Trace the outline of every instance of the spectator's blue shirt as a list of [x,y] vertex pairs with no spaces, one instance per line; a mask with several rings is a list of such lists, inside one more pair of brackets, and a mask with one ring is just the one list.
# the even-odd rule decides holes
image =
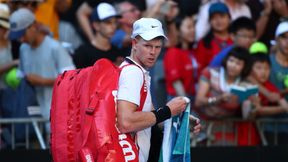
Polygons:
[[225,48],[216,55],[212,60],[209,65],[209,67],[220,67],[224,58],[226,57],[229,52],[234,46],[235,45],[231,45]]
[[115,46],[119,48],[122,48],[123,44],[121,43],[123,43],[123,39],[124,39],[126,34],[124,30],[120,29],[116,30],[116,31],[114,35],[111,39],[111,43]]
[[[284,82],[284,78],[287,74],[288,76],[288,67],[285,67],[279,64],[276,60],[276,55],[274,54],[270,54],[269,57],[270,57],[271,65],[271,69],[270,76],[269,80],[280,90],[284,90],[285,89]],[[278,131],[281,132],[288,132],[288,126],[285,122],[284,124],[278,124],[277,127]],[[272,124],[268,124],[265,126],[265,130],[267,131],[271,131],[273,132],[275,128],[275,126],[272,122]],[[288,118],[288,117],[287,113],[283,114],[279,114],[272,117],[279,118]],[[288,95],[285,96],[286,101],[288,101]]]
[[[280,90],[284,90],[285,88],[284,83],[284,79],[287,74],[288,76],[288,67],[284,67],[278,63],[277,63],[276,59],[276,55],[274,54],[270,54],[269,57],[270,57],[271,65],[271,69],[270,76],[269,80]],[[288,96],[286,95],[285,97],[288,102]]]

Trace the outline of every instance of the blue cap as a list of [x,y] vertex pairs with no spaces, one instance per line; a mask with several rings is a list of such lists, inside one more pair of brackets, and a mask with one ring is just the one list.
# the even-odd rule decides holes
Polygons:
[[24,35],[27,28],[35,21],[35,17],[34,14],[28,9],[22,8],[13,12],[9,19],[10,25],[10,29],[8,37],[11,40],[19,39],[20,38]]
[[228,8],[224,3],[220,2],[216,2],[216,3],[211,4],[209,8],[209,17],[210,19],[213,14],[218,13],[229,14],[229,10]]

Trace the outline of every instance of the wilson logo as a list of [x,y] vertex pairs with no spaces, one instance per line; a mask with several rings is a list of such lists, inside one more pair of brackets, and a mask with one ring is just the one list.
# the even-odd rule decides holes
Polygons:
[[120,134],[119,137],[119,143],[122,148],[123,154],[124,154],[125,162],[127,162],[135,160],[136,156],[134,150],[133,152],[132,145],[126,140],[124,140],[128,137],[124,134]]

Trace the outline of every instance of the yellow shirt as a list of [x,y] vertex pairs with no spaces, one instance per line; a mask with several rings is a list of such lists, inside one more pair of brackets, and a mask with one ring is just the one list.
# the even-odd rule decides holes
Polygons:
[[[55,8],[57,0],[46,0],[46,1],[40,4],[39,5],[36,10],[35,13],[36,20],[41,23],[49,27],[50,31],[52,32],[55,39],[58,39],[59,37],[58,29],[59,27],[59,17],[57,12]],[[73,0],[67,0],[67,2],[71,4],[71,1]]]

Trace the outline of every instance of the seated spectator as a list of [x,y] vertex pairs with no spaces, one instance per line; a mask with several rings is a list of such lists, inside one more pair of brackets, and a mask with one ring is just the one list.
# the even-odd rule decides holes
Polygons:
[[209,66],[214,67],[221,66],[221,63],[222,61],[231,49],[235,46],[242,47],[248,49],[249,49],[252,44],[255,40],[256,36],[256,26],[254,22],[249,18],[245,17],[241,17],[232,22],[232,23],[229,28],[229,32],[231,33],[231,37],[233,41],[233,45],[231,45],[225,48],[214,57]]
[[250,72],[249,58],[249,54],[247,50],[243,48],[239,47],[234,47],[228,54],[223,61],[222,66],[217,68],[211,68],[209,67],[204,70],[199,80],[199,88],[196,94],[195,107],[196,105],[196,113],[197,111],[201,117],[208,119],[220,119],[226,117],[232,117],[236,115],[240,108],[240,104],[238,101],[238,97],[230,93],[230,87],[234,85],[244,85],[244,80]]
[[188,16],[179,16],[176,20],[176,26],[178,31],[178,35],[179,41],[178,39],[179,44],[175,47],[168,48],[164,56],[164,69],[165,73],[166,89],[169,96],[167,97],[170,99],[176,96],[188,96],[194,101],[195,92],[195,88],[197,76],[197,60],[196,60],[193,48],[195,30],[194,26],[195,24],[194,17],[186,15]]
[[230,37],[228,29],[229,27],[230,21],[230,17],[229,10],[225,4],[223,3],[217,2],[219,3],[214,3],[210,6],[209,11],[209,22],[211,26],[211,30],[210,31],[198,44],[198,46],[196,50],[196,57],[198,58],[199,66],[200,70],[204,69],[208,65],[215,55],[219,53],[220,51],[233,43]]
[[100,3],[93,11],[91,16],[92,26],[95,31],[92,42],[85,44],[81,45],[75,52],[73,59],[75,64],[77,68],[82,68],[92,66],[97,60],[102,58],[106,58],[118,65],[123,61],[123,53],[117,48],[111,44],[110,40],[116,31],[117,19],[119,16],[114,8],[111,4],[105,3]]
[[[259,96],[251,96],[249,100],[245,101],[243,104],[243,109],[242,114],[244,119],[250,118],[261,117],[266,117],[288,112],[288,104],[285,98],[281,97],[281,99],[276,102],[270,102],[264,94],[260,90]],[[264,87],[271,93],[276,93],[280,94],[280,91],[269,81],[270,69],[271,64],[268,55],[264,53],[255,53],[257,54],[252,54],[251,58],[252,62],[252,67],[251,76],[256,80],[258,84]],[[250,122],[242,122],[238,124],[238,145],[255,145],[260,144],[260,137],[257,130],[256,126]]]

